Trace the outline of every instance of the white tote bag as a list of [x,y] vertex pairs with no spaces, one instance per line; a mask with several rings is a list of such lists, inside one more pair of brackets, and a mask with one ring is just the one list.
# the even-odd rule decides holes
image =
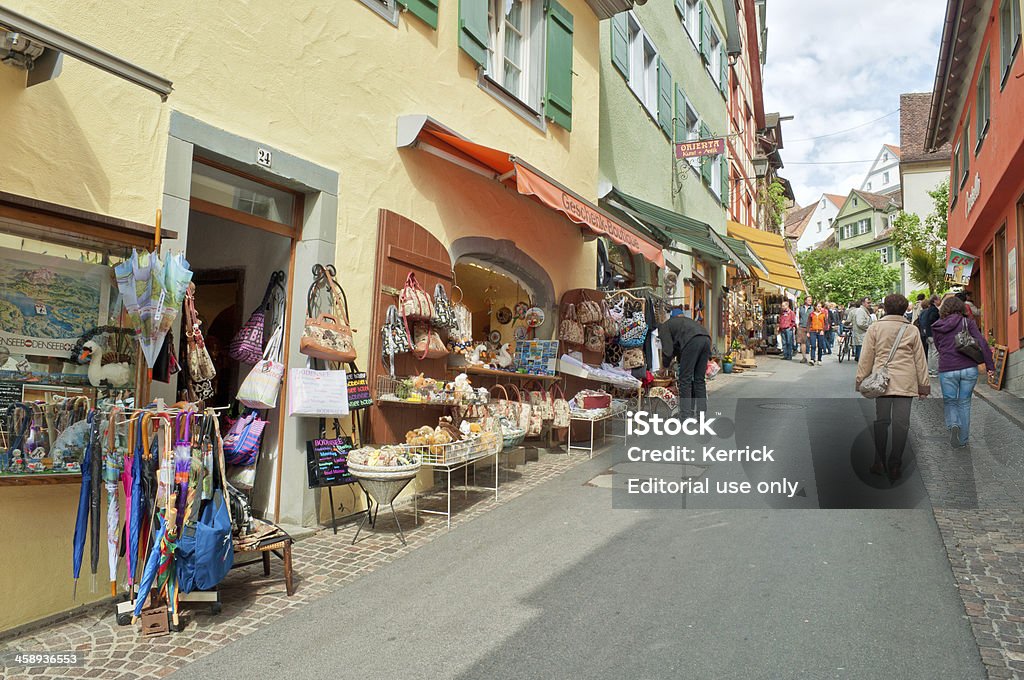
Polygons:
[[317,370],[309,368],[290,368],[288,374],[288,408],[290,416],[327,417],[349,415],[346,371],[341,370]]
[[276,408],[281,383],[284,373],[284,365],[281,360],[282,346],[282,327],[278,326],[270,338],[264,351],[261,361],[257,362],[251,371],[240,386],[237,398],[246,407],[262,410]]

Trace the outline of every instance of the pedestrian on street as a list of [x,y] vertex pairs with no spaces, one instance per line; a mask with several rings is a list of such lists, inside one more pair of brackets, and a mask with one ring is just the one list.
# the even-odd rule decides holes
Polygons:
[[791,360],[794,354],[795,332],[797,324],[796,313],[791,309],[789,300],[784,300],[778,322],[780,333],[782,337],[783,360]]
[[801,349],[802,353],[802,358],[801,363],[807,363],[807,358],[809,333],[810,315],[814,308],[812,296],[807,295],[803,304],[797,310],[798,321],[797,342]]
[[662,343],[665,365],[669,365],[674,357],[678,365],[679,417],[684,418],[694,417],[698,411],[706,411],[707,405],[706,376],[707,365],[711,354],[711,337],[702,324],[684,315],[683,310],[673,310],[671,317],[659,327],[659,333]]
[[929,304],[929,299],[922,293],[917,294],[917,300],[912,309],[910,322],[916,323],[920,315]]
[[940,297],[933,294],[927,301],[927,305],[923,310],[918,318],[917,323],[919,327],[928,363],[930,377],[938,377],[938,353],[935,348],[932,327],[933,323],[939,319],[939,311]]
[[982,356],[990,378],[994,376],[994,365],[991,350],[975,321],[970,315],[965,302],[958,296],[951,296],[942,301],[939,310],[939,319],[931,324],[931,330],[938,356],[939,379],[943,397],[945,422],[950,434],[950,444],[954,449],[968,445],[969,437],[972,394],[978,379],[978,361],[957,349],[956,336],[966,329],[981,348]]
[[[902,458],[908,436],[913,397],[926,398],[930,392],[930,383],[927,373],[927,366],[922,345],[913,326],[904,316],[909,304],[905,296],[895,293],[885,297],[883,304],[885,315],[868,329],[864,337],[862,359],[857,368],[856,383],[858,391],[862,381],[870,374],[887,366],[889,381],[885,394],[875,400],[876,416],[873,427],[875,456],[869,472],[879,475],[887,473],[891,481],[899,480],[902,472]],[[892,445],[887,460],[886,453],[890,428],[892,432]]]
[[837,334],[841,329],[843,321],[843,315],[841,311],[837,306],[835,302],[828,302],[829,316],[829,329],[827,332],[826,344],[827,354],[832,354],[835,346],[835,341]]
[[827,312],[824,308],[823,304],[819,301],[809,316],[808,337],[808,344],[810,348],[810,366],[820,365],[825,343],[824,338],[825,326],[827,319]]
[[822,302],[821,305],[824,316],[823,330],[821,340],[823,354],[831,354],[831,349],[829,343],[829,335],[831,331],[831,317],[828,302]]
[[868,304],[868,298],[863,298],[856,302],[850,318],[850,322],[853,338],[854,360],[860,362],[861,350],[865,336],[872,322],[870,311]]

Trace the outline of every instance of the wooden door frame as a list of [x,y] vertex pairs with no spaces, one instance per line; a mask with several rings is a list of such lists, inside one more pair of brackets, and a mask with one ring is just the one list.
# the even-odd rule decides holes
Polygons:
[[1008,340],[1008,289],[1007,264],[1006,260],[1007,254],[1006,221],[996,230],[993,240],[993,270],[992,274],[994,298],[992,303],[994,313],[992,322],[993,334],[998,344],[1006,345]]

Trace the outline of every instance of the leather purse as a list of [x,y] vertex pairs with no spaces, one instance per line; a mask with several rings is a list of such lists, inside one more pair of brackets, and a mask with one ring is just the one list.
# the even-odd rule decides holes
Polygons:
[[976,364],[980,364],[984,362],[984,355],[981,346],[970,332],[967,318],[963,318],[963,327],[956,335],[954,339],[956,350],[973,360]]
[[[357,355],[354,343],[353,330],[349,325],[346,315],[347,304],[344,299],[344,293],[334,279],[331,272],[332,266],[319,268],[317,277],[310,288],[307,307],[307,317],[299,346],[300,352],[307,356],[327,361],[346,363],[355,361]],[[322,287],[327,287],[332,301],[332,312],[315,315],[314,310],[317,291]]]

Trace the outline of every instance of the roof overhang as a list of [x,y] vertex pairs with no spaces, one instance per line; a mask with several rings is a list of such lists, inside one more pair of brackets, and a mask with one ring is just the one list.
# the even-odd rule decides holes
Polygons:
[[110,53],[34,20],[0,6],[0,28],[18,35],[20,40],[39,44],[45,49],[34,61],[33,68],[29,70],[28,87],[58,76],[61,69],[61,57],[65,54],[156,93],[165,101],[173,89],[172,82]]
[[662,245],[650,236],[628,225],[536,168],[509,152],[477,144],[426,115],[408,115],[397,118],[397,147],[419,149],[502,184],[560,214],[592,235],[605,237],[660,267],[664,267],[665,261]]
[[[634,2],[633,0],[586,0],[587,3],[598,18],[602,20],[608,19],[617,14],[632,9]],[[641,5],[645,4],[647,0],[640,0],[635,3]]]
[[989,4],[986,0],[947,0],[946,13],[935,76],[927,131],[925,137],[925,149],[930,152],[935,150],[951,139],[966,92],[974,62],[970,57],[978,48],[982,32],[979,25],[978,17]]

